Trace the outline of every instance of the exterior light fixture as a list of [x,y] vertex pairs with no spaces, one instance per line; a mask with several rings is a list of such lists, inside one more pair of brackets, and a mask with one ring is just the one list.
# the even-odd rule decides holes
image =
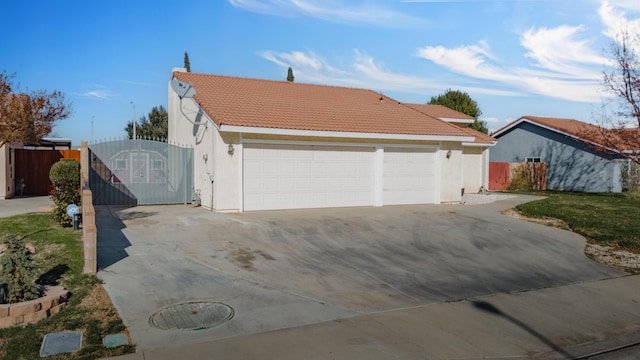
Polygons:
[[234,152],[234,148],[232,144],[229,144],[228,149],[228,154],[231,156],[233,156]]
[[446,154],[446,158],[449,159],[452,155],[452,151],[450,150],[448,150]]

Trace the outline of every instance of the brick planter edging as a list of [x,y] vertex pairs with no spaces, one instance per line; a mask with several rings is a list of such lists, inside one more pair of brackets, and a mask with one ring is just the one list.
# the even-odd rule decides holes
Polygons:
[[9,304],[0,304],[0,328],[5,328],[16,325],[25,325],[37,322],[53,315],[57,313],[66,306],[66,302],[68,297],[68,290],[61,286],[51,286],[46,288],[44,296],[37,299],[24,302]]

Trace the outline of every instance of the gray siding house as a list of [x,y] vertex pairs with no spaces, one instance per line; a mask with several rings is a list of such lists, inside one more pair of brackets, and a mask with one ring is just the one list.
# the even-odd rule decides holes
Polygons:
[[552,190],[592,192],[621,192],[623,188],[622,172],[627,170],[630,162],[621,156],[598,147],[596,142],[585,139],[588,134],[592,134],[597,127],[574,119],[563,119],[543,117],[525,116],[494,132],[492,136],[498,139],[498,143],[492,148],[490,155],[490,162],[547,162],[547,189]]

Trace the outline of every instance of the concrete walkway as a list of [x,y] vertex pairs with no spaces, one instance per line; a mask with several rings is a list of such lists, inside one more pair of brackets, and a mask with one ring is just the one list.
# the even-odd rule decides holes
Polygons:
[[[603,350],[640,342],[640,275],[523,292],[496,295],[449,303],[441,303],[363,315],[301,327],[292,328],[189,345],[156,349],[114,358],[124,360],[207,359],[455,359],[503,358],[518,359],[536,358],[543,359],[574,359]],[[639,357],[640,347],[633,347],[624,353]]]
[[10,199],[0,200],[0,217],[8,217],[21,214],[40,212],[49,212],[54,205],[49,196],[35,196],[33,197],[15,197]]

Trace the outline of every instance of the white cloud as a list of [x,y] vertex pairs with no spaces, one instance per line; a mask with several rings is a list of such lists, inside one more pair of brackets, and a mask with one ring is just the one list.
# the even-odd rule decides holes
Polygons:
[[106,100],[107,100],[111,98],[116,95],[112,92],[112,91],[102,86],[97,86],[92,90],[87,91],[85,92],[77,94],[84,97]]
[[366,4],[353,5],[343,0],[241,0],[229,0],[230,4],[237,8],[268,15],[284,17],[292,17],[305,16],[320,19],[326,21],[347,24],[366,24],[393,27],[404,27],[419,26],[426,22],[422,19],[405,14],[384,7]]
[[521,45],[528,51],[524,56],[536,62],[536,66],[545,70],[560,73],[564,77],[574,77],[578,79],[601,79],[601,72],[594,68],[588,68],[583,65],[596,65],[600,67],[611,61],[599,55],[591,48],[591,42],[585,39],[576,39],[576,35],[584,30],[584,26],[568,26],[564,25],[554,28],[548,28],[530,29],[521,36]]
[[[611,1],[603,0],[599,9],[599,13],[601,20],[605,27],[604,32],[603,30],[604,35],[615,41],[619,40],[620,35],[626,32],[640,34],[640,15],[636,18],[629,18],[629,15],[624,11],[612,5],[612,2],[621,7],[640,13],[640,2],[635,0],[632,2],[636,5],[632,7],[630,1],[627,5],[625,1]],[[630,44],[635,49],[640,50],[640,35],[630,40],[636,40]]]
[[[284,52],[265,51],[260,55],[264,58],[283,68],[292,67],[297,81],[364,88],[380,91],[397,91],[422,95],[431,93],[451,87],[451,84],[436,80],[432,77],[425,77],[402,74],[391,71],[385,68],[384,64],[377,63],[372,57],[355,50],[353,59],[345,66],[341,68],[333,66],[323,59],[313,53],[304,53],[297,51],[288,53]],[[513,96],[518,94],[512,91],[465,86],[457,86],[459,90],[481,94],[504,96]]]
[[605,58],[600,56],[590,47],[591,42],[585,39],[580,39],[576,36],[582,31],[582,27],[559,26],[555,28],[528,29],[521,37],[521,44],[525,50],[524,57],[534,61],[527,68],[503,63],[494,55],[486,42],[452,48],[440,46],[428,46],[418,50],[418,56],[456,73],[473,79],[488,80],[520,92],[579,102],[595,102],[601,100],[601,73],[603,65],[609,61]]
[[482,121],[483,121],[489,124],[498,123],[500,120],[498,118],[494,117],[485,117],[483,118],[478,119]]

